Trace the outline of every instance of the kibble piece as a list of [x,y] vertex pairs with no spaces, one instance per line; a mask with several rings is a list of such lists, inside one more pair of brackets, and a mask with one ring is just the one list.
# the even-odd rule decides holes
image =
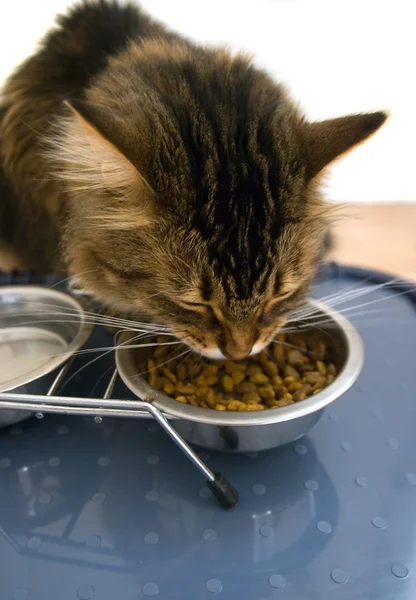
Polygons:
[[[295,392],[301,388],[302,387],[302,383],[299,381],[294,381],[288,385],[288,391],[291,393]],[[303,391],[302,393],[304,393]],[[306,398],[306,395],[305,396]]]
[[330,374],[326,377],[326,385],[330,385],[334,380],[335,379],[334,375]]
[[299,389],[301,393],[305,393],[306,395],[307,396],[311,395],[312,391],[312,387],[311,385],[307,383],[303,383],[301,387],[297,389]]
[[250,382],[246,382],[244,381],[237,386],[237,391],[243,394],[251,392],[255,392],[257,388],[255,384]]
[[265,386],[259,387],[257,391],[260,397],[265,400],[270,399],[275,399],[275,392],[272,386],[268,385],[269,386]]
[[306,353],[308,348],[305,339],[298,334],[294,334],[290,335],[289,333],[288,338],[288,342],[299,347],[297,348],[302,352]]
[[238,400],[233,400],[228,403],[227,410],[239,410],[240,407],[245,405],[244,404],[244,403]]
[[320,373],[316,371],[311,371],[313,372],[306,372],[304,378],[307,383],[314,384],[323,384],[325,380],[325,379]]
[[218,373],[218,366],[216,365],[208,365],[203,368],[202,374],[206,376],[207,377],[212,376],[216,376]]
[[243,399],[244,403],[248,404],[253,403],[260,403],[261,401],[261,399],[258,393],[256,392],[248,392],[250,393],[246,393],[243,395]]
[[293,377],[296,379],[300,379],[300,377],[299,373],[292,365],[288,364],[284,366],[284,375],[287,377]]
[[303,372],[309,371],[313,371],[315,370],[315,366],[310,362],[308,362],[304,364],[302,368],[303,370]]
[[210,407],[211,408],[215,408],[218,403],[215,397],[215,394],[212,388],[209,388],[207,393],[205,397],[205,401]]
[[187,370],[185,365],[183,364],[181,365],[179,365],[177,371],[177,376],[180,381],[184,381],[186,379],[187,375]]
[[305,393],[300,391],[301,390],[298,390],[293,393],[293,399],[296,403],[297,402],[304,400],[307,397]]
[[196,390],[196,386],[190,383],[177,382],[176,386],[176,390],[182,394],[185,395],[191,394],[195,394]]
[[236,365],[231,361],[227,360],[224,363],[224,369],[226,373],[231,375],[236,369]]
[[234,382],[233,378],[229,375],[224,375],[222,379],[222,386],[225,392],[232,392],[234,389]]
[[206,397],[209,392],[211,388],[209,388],[206,386],[202,387],[197,388],[195,393],[196,397],[202,399],[206,398]]
[[213,386],[217,384],[218,382],[218,377],[217,377],[213,375],[211,376],[206,377],[205,381],[207,386]]
[[164,383],[163,390],[167,395],[171,395],[175,393],[176,389],[175,385],[171,382],[169,382],[165,384]]
[[269,382],[270,380],[268,376],[263,373],[256,373],[250,377],[250,382],[256,384],[265,384]]
[[259,353],[258,358],[259,356],[259,361],[264,365],[268,360],[268,354],[264,349],[263,351]]
[[156,348],[153,355],[157,359],[161,359],[166,358],[166,357],[168,354],[168,346],[166,345],[161,345]]
[[178,381],[176,376],[170,369],[166,367],[162,367],[162,371],[167,378],[173,383],[177,383],[177,381]]
[[265,405],[269,408],[273,408],[277,406],[277,401],[274,397],[273,399],[266,399],[264,402]]
[[294,401],[292,397],[289,397],[290,395],[286,397],[285,397],[280,400],[276,401],[277,408],[278,407],[282,407],[294,404]]
[[285,362],[285,352],[284,347],[283,345],[279,343],[275,343],[273,350],[273,354],[275,359],[279,365],[283,366]]
[[294,367],[303,365],[306,361],[308,359],[305,359],[305,354],[300,351],[297,349],[292,349],[288,351],[287,355],[289,364]]
[[320,360],[317,360],[316,363],[316,367],[321,376],[326,376],[327,374],[327,368],[325,364]]
[[245,375],[244,371],[240,370],[234,370],[231,374],[233,381],[236,386],[240,383],[245,379]]
[[214,398],[217,404],[218,403],[224,403],[224,397],[222,393],[220,392],[215,392],[214,394]]
[[151,359],[147,361],[147,365],[149,378],[149,384],[154,388],[157,382],[157,375],[156,364],[154,360]]
[[275,392],[278,399],[281,399],[288,391],[287,387],[283,385],[282,385],[275,387]]
[[200,375],[196,377],[194,381],[196,386],[200,387],[204,387],[207,386],[207,382],[205,376],[201,375]]
[[274,388],[283,384],[283,381],[281,377],[279,376],[275,376],[271,378],[271,383]]
[[189,367],[189,376],[190,376],[194,378],[198,377],[200,374],[202,367],[200,364],[191,364]]
[[327,374],[335,376],[336,374],[336,368],[334,364],[332,363],[331,362],[328,366],[327,370]]
[[313,357],[317,360],[324,360],[326,353],[327,349],[327,345],[323,342],[319,341],[312,349],[313,353]]
[[253,403],[245,405],[245,410],[248,411],[253,411],[264,410],[265,407],[261,404],[256,404]]
[[246,371],[247,376],[250,377],[254,375],[260,373],[261,375],[262,371],[262,370],[260,366],[256,365],[252,365],[248,367]]
[[278,367],[276,363],[270,360],[267,360],[264,364],[263,366],[264,370],[269,377],[271,377],[278,376],[279,372],[279,371]]
[[217,404],[215,407],[215,410],[223,411],[227,410],[227,407],[225,405],[221,404]]
[[175,399],[176,400],[185,404],[187,403],[187,400],[185,396],[176,396]]
[[189,404],[193,405],[194,406],[199,406],[199,404],[195,396],[193,395],[187,395],[186,398]]

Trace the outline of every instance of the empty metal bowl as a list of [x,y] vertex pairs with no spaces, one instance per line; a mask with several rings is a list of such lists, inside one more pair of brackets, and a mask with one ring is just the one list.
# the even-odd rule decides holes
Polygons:
[[[364,351],[361,337],[352,324],[343,316],[319,301],[309,300],[309,304],[317,310],[315,320],[320,322],[319,328],[327,332],[335,352],[334,360],[338,368],[338,374],[333,383],[315,395],[293,405],[253,412],[216,411],[183,404],[152,388],[139,373],[137,363],[151,352],[151,348],[135,349],[121,347],[128,343],[135,333],[123,332],[119,337],[119,343],[116,353],[116,361],[119,374],[129,389],[137,396],[143,400],[151,402],[166,414],[174,418],[172,424],[181,436],[190,443],[209,449],[233,452],[262,451],[286,444],[302,437],[317,423],[327,405],[333,402],[348,390],[359,376],[364,360]],[[313,320],[309,323],[313,326]],[[324,319],[326,324],[322,325]]]
[[[56,370],[61,366],[78,350],[85,344],[92,330],[92,326],[84,313],[84,302],[66,293],[39,286],[26,286],[8,286],[0,287],[0,392],[12,391],[15,393],[46,394],[56,374]],[[13,424],[28,417],[31,413],[16,410],[0,409],[0,427]]]

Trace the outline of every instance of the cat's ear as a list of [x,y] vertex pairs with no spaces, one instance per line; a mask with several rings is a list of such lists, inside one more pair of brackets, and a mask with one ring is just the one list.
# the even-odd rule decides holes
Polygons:
[[387,114],[381,111],[372,113],[352,115],[319,122],[303,122],[301,128],[301,141],[306,160],[308,177],[313,178],[325,168],[331,162],[365,140],[378,130],[387,118]]
[[129,149],[123,134],[123,123],[118,121],[116,116],[107,108],[97,105],[92,105],[80,99],[66,99],[63,104],[70,110],[72,114],[85,129],[100,142],[107,145],[108,150],[118,154],[131,162],[131,157],[129,157]]
[[[107,221],[109,226],[116,224],[133,227],[133,223],[147,224],[150,220],[152,190],[134,162],[127,140],[124,123],[118,121],[112,113],[103,107],[93,106],[81,100],[65,100],[69,115],[60,128],[59,137],[54,143],[53,154],[59,169],[58,176],[67,181],[68,187],[75,190],[96,192],[101,190],[114,193],[113,197],[122,200],[118,209],[113,202],[111,207],[104,207],[100,218],[103,222]],[[138,219],[128,218],[123,210],[129,206],[137,206]]]

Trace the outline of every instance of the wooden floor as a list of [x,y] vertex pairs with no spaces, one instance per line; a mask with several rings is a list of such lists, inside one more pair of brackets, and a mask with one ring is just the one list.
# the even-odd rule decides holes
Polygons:
[[334,233],[335,243],[330,257],[339,262],[379,270],[416,281],[416,205],[403,204],[389,205],[361,205],[355,204],[340,210],[341,219],[334,224]]
[[[339,218],[333,226],[334,230],[334,247],[331,253],[330,258],[341,263],[371,268],[383,271],[416,281],[416,205],[403,204],[387,205],[369,205],[352,204],[337,210]],[[11,255],[2,252],[0,247],[0,270],[5,271],[19,266]]]

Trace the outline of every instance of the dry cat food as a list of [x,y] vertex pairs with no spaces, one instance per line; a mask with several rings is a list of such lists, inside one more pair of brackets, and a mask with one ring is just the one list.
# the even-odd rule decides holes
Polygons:
[[184,346],[169,345],[171,338],[160,336],[156,339],[160,345],[156,347],[151,358],[144,364],[140,362],[139,367],[152,387],[184,404],[223,411],[254,411],[286,406],[303,400],[319,391],[333,382],[337,372],[334,362],[330,362],[330,347],[315,334],[282,334],[277,335],[274,343],[261,353],[240,361],[227,360],[211,361],[193,353],[185,356],[178,356],[184,352]]

